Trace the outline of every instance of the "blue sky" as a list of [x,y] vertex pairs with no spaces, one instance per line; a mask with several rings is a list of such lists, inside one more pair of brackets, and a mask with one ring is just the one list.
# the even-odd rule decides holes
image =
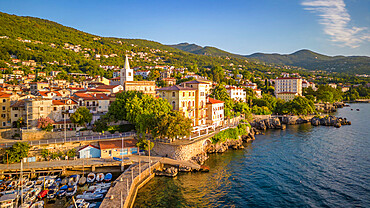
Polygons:
[[0,0],[0,11],[11,14],[37,17],[47,19],[93,34],[104,36],[127,38],[140,38],[157,41],[164,44],[174,44],[184,42],[195,43],[202,46],[213,46],[231,52],[241,54],[249,54],[257,52],[276,53],[291,53],[300,49],[308,49],[328,55],[365,55],[370,56],[370,0],[230,0],[162,0],[141,1],[137,0],[103,1],[85,0],[74,1],[26,0],[11,1],[7,0]]

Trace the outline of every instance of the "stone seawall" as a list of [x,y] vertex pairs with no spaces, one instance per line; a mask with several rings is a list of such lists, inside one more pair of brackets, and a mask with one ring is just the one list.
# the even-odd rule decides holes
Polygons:
[[154,147],[152,150],[152,154],[155,155],[167,157],[178,160],[189,160],[193,157],[204,152],[207,145],[208,146],[211,142],[208,137],[203,139],[200,139],[193,142],[191,142],[187,144],[177,144],[165,143],[154,141]]

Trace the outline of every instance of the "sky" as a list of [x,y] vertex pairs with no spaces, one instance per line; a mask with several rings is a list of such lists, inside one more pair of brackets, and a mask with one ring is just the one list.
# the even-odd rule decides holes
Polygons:
[[156,41],[164,44],[193,43],[203,46],[212,46],[237,54],[247,55],[258,52],[288,54],[301,49],[307,49],[327,55],[361,55],[370,56],[370,0],[149,0],[119,0],[115,1],[75,0],[54,1],[50,0],[20,0],[14,1],[0,0],[0,12],[22,16],[30,16],[46,19],[93,34],[106,37],[137,38]]

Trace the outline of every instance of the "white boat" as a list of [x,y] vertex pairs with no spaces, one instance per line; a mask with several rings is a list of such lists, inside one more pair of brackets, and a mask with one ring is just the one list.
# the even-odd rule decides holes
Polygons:
[[42,188],[40,186],[36,186],[36,187],[27,192],[24,198],[25,201],[34,201],[40,192],[41,192]]
[[67,196],[72,196],[76,194],[77,190],[77,185],[72,185],[74,186],[68,186],[68,187],[65,194]]
[[104,195],[103,194],[91,193],[85,193],[81,195],[77,195],[77,197],[75,198],[79,199],[83,199],[87,201],[99,200],[104,198]]
[[[89,207],[89,203],[87,201],[86,203],[84,199],[77,199],[75,202],[78,208],[87,208]],[[76,206],[72,205],[67,208],[76,208],[74,207]]]
[[71,175],[69,178],[68,185],[71,186],[77,185],[78,182],[80,178],[80,175]]
[[33,204],[32,204],[30,208],[43,208],[44,206],[44,202],[45,201],[41,200],[39,201],[38,201]]
[[57,176],[48,176],[47,178],[46,176],[44,183],[44,187],[47,188],[51,186],[52,186],[55,181]]
[[87,179],[85,178],[87,177],[84,176],[80,177],[80,178],[78,182],[79,185],[81,186],[85,184]]
[[87,191],[89,192],[93,192],[98,189],[101,189],[106,190],[110,188],[111,184],[109,183],[100,183],[89,187]]
[[16,202],[18,198],[18,193],[16,192],[11,192],[13,193],[5,194],[1,195],[0,198],[0,207],[3,208],[15,208],[16,206]]
[[47,194],[47,198],[49,198],[50,199],[55,197],[59,189],[57,189],[59,188],[55,186],[51,186],[51,188],[50,186]]
[[96,176],[96,181],[99,182],[103,181],[104,179],[104,173],[98,173]]
[[24,186],[23,185],[24,189],[29,189],[33,188],[34,184],[35,186],[35,181],[29,181],[27,182],[26,182]]
[[91,172],[87,175],[87,183],[91,183],[95,181],[96,175],[95,173]]
[[23,204],[21,204],[19,208],[30,208],[33,202],[31,201],[27,201],[23,202]]

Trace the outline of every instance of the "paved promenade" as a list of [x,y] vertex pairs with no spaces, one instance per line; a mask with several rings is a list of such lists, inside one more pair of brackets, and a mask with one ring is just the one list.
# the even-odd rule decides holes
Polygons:
[[[120,165],[122,162],[109,159],[93,158],[87,159],[68,160],[50,161],[34,162],[28,163],[24,163],[23,168],[26,169],[38,169],[53,168],[57,168],[79,166],[92,166],[92,165],[96,166],[103,165],[107,166],[112,165]],[[164,164],[175,165],[181,165],[190,167],[194,169],[199,169],[200,167],[199,165],[192,163],[188,161],[181,161],[163,157],[151,156],[150,158],[151,162],[160,162]],[[131,155],[126,157],[125,155],[124,164],[129,164],[141,162],[149,162],[149,157],[141,155]],[[11,171],[20,171],[20,163],[15,164],[0,164],[0,170]]]

